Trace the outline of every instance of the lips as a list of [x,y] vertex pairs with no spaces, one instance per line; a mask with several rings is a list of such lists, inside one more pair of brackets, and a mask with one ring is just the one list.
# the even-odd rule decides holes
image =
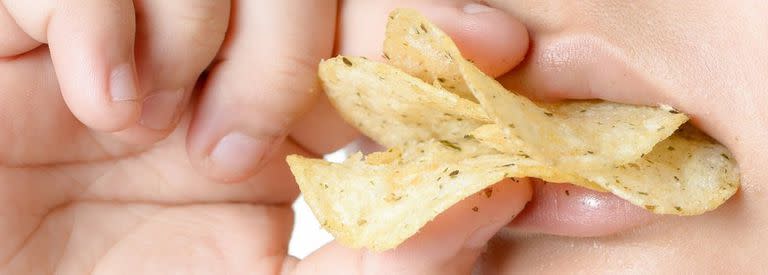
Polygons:
[[[646,77],[634,68],[627,66],[629,57],[616,50],[611,44],[598,38],[581,35],[558,35],[556,39],[540,37],[524,62],[514,70],[499,79],[505,87],[529,97],[545,101],[553,101],[569,99],[600,99],[623,103],[649,105],[661,103],[652,101],[660,98]],[[556,184],[533,180],[534,194],[532,199],[518,217],[509,224],[508,229],[514,232],[550,234],[568,236],[604,236],[627,230],[650,222],[659,217],[609,193],[602,193],[567,184]]]
[[580,237],[609,235],[648,223],[654,219],[655,215],[609,193],[602,193],[568,184],[549,183],[539,180],[532,180],[533,190],[533,197],[524,210],[508,226],[510,230],[525,233],[539,233]]
[[673,99],[659,92],[661,88],[659,83],[663,83],[663,74],[651,72],[645,69],[628,65],[640,62],[633,62],[633,55],[615,46],[609,41],[599,37],[583,34],[559,34],[555,37],[541,37],[536,39],[535,47],[531,48],[525,61],[513,70],[498,79],[505,87],[531,98],[547,101],[554,101],[568,99],[601,99],[614,102],[641,105],[657,105],[661,103],[677,106]]

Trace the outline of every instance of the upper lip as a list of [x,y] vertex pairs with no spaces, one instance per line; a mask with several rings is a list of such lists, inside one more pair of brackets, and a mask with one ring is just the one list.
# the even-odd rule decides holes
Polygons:
[[500,82],[512,90],[524,94],[529,97],[545,100],[578,99],[600,99],[616,102],[641,105],[657,105],[656,100],[663,99],[666,104],[677,105],[659,93],[658,80],[654,80],[634,61],[632,56],[606,39],[587,34],[563,34],[555,36],[537,37],[524,62],[510,72],[500,78]]

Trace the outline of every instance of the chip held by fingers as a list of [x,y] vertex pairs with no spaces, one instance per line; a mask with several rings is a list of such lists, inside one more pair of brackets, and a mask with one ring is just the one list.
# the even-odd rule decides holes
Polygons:
[[649,107],[598,101],[568,101],[556,103],[538,103],[507,90],[494,79],[484,74],[470,61],[464,58],[447,35],[414,10],[399,9],[391,13],[384,45],[386,64],[358,57],[341,56],[320,62],[319,75],[326,93],[337,110],[352,125],[389,150],[364,156],[358,152],[340,164],[292,155],[287,160],[306,201],[323,227],[344,245],[380,251],[395,248],[442,212],[463,199],[483,190],[505,178],[535,177],[550,182],[572,184],[599,191],[607,191],[653,213],[679,215],[698,215],[717,208],[735,193],[739,186],[739,172],[733,157],[727,149],[687,123],[687,116],[667,106]]

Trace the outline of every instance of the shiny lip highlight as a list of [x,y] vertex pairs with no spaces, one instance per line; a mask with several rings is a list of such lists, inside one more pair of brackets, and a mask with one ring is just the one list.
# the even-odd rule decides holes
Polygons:
[[619,232],[650,222],[659,216],[647,211],[609,193],[590,190],[569,184],[550,183],[537,179],[531,181],[534,190],[532,199],[525,208],[508,226],[511,231],[530,233],[540,233],[557,235],[585,237],[610,235]]

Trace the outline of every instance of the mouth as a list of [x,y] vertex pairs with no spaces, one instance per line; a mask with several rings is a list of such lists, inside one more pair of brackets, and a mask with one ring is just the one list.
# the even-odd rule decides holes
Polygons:
[[[646,105],[659,105],[653,100],[660,100],[676,106],[675,102],[666,102],[667,98],[661,97],[647,75],[641,74],[639,70],[628,65],[632,63],[630,58],[618,51],[609,43],[598,38],[580,35],[559,35],[556,39],[543,37],[537,40],[525,61],[514,70],[498,79],[508,89],[533,98],[544,101],[599,99],[622,103]],[[549,183],[539,180],[533,180],[533,197],[526,207],[507,227],[511,232],[548,234],[579,237],[605,236],[628,230],[648,223],[660,217],[632,204],[609,193],[603,193],[568,184]]]

